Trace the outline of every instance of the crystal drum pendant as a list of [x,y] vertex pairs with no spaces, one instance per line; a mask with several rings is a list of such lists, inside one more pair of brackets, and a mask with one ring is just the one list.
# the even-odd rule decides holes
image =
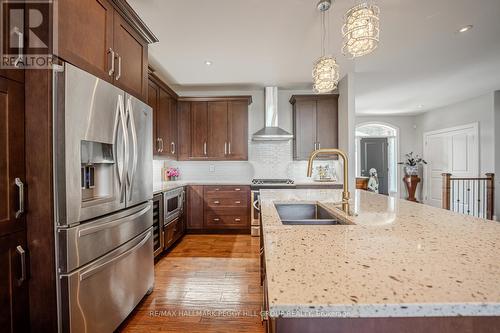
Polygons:
[[345,22],[342,28],[343,39],[344,39],[342,51],[344,55],[349,55],[353,58],[369,54],[377,48],[379,41],[379,17],[380,11],[378,6],[371,4],[364,3],[355,6],[346,13],[344,19]]
[[321,56],[314,64],[312,75],[314,81],[313,88],[316,93],[328,93],[336,89],[338,84],[339,78],[339,67],[334,57],[328,56]]

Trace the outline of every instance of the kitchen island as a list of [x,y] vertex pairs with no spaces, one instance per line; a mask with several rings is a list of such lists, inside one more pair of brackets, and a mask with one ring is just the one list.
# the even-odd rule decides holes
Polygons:
[[[500,223],[471,217],[424,205],[358,190],[354,193],[350,207],[356,216],[349,216],[338,208],[343,194],[340,190],[261,190],[261,197],[264,297],[265,308],[268,312],[268,330],[272,332],[441,332],[500,332]],[[283,225],[274,203],[291,202],[316,202],[338,218],[340,225]]]

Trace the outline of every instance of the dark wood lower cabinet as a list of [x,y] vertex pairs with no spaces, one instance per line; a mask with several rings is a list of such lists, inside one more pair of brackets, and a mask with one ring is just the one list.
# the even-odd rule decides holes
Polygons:
[[242,233],[250,233],[250,186],[227,186],[208,185],[206,186],[189,186],[187,193],[187,232],[221,232],[228,231]]
[[2,332],[29,332],[28,290],[28,271],[26,239],[26,233],[22,231],[5,236],[0,237],[0,326]]

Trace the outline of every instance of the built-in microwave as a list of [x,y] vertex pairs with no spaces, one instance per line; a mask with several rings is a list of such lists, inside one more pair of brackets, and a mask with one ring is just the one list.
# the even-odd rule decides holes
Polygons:
[[166,192],[164,194],[164,225],[166,225],[173,220],[181,215],[183,210],[184,204],[184,191],[183,186]]

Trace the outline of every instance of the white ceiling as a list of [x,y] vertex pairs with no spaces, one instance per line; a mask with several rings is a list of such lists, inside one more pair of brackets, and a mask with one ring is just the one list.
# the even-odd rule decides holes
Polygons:
[[[340,53],[342,16],[356,1],[352,0],[337,0],[329,13],[330,52],[337,56],[342,75],[354,72],[356,91],[356,110],[358,114],[414,114],[500,89],[500,0],[375,0],[381,10],[381,42],[375,53],[352,61]],[[282,88],[295,89],[311,88],[311,64],[320,54],[320,17],[315,5],[317,0],[128,0],[161,42],[150,46],[150,60],[157,71],[171,83],[187,89],[209,89],[227,86],[243,88],[277,85]],[[472,30],[460,34],[455,31],[468,24],[475,25]],[[205,66],[205,60],[213,61],[213,66]]]

